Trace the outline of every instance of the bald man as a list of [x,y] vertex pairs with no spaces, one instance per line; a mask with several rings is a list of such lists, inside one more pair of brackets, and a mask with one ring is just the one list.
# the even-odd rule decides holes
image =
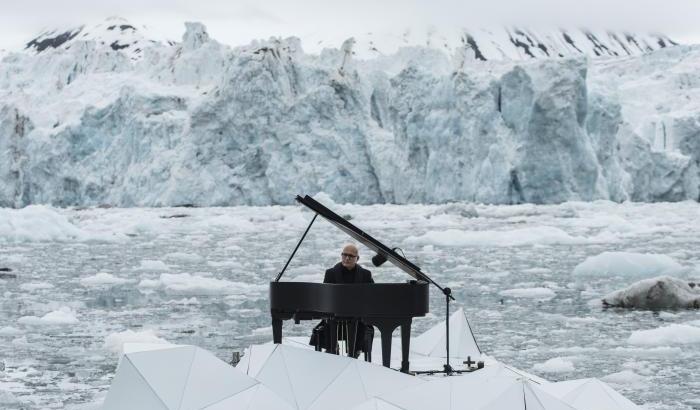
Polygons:
[[374,283],[372,276],[370,271],[362,267],[357,263],[359,259],[359,252],[357,247],[353,244],[348,244],[343,247],[341,254],[341,261],[332,268],[325,271],[324,283],[341,283],[345,284],[352,283]]

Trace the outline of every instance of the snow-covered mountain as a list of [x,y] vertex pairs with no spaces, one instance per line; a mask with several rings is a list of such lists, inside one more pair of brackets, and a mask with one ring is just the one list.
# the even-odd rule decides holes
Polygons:
[[[402,33],[361,33],[353,36],[356,42],[354,52],[357,58],[371,58],[395,53],[402,47],[420,46],[441,50],[451,55],[461,53],[466,59],[487,60],[520,60],[536,58],[570,57],[583,55],[593,57],[638,55],[678,44],[665,35],[578,29],[534,30],[512,27],[499,27],[488,29],[437,29],[433,28],[407,30]],[[336,47],[344,40],[339,38],[318,37],[311,35],[302,37],[302,43],[307,52]]]
[[[600,58],[591,57],[543,58],[479,59],[471,46],[448,52],[437,47],[414,46],[401,48],[394,54],[358,60],[358,40],[351,39],[313,55],[304,53],[300,39],[270,39],[231,49],[210,38],[201,24],[188,23],[181,43],[171,44],[142,37],[137,48],[131,39],[114,44],[102,32],[84,29],[56,47],[37,48],[55,35],[36,38],[28,51],[6,54],[0,65],[0,206],[20,206],[32,203],[63,205],[109,204],[123,206],[265,204],[290,203],[296,193],[325,191],[338,201],[365,203],[388,202],[406,203],[466,200],[493,203],[553,203],[570,200],[656,201],[698,199],[700,188],[700,48],[657,43],[657,49],[642,54]],[[523,31],[535,43],[557,51],[542,35]],[[109,24],[101,29],[133,34],[131,29]],[[479,40],[479,51],[491,57],[487,42]],[[580,51],[588,49],[571,35]]]
[[[521,60],[525,59],[582,56],[600,57],[604,56],[613,57],[639,55],[678,44],[665,35],[579,29],[533,30],[514,27],[502,27],[487,29],[466,29],[426,27],[422,29],[408,29],[400,33],[389,32],[385,33],[369,32],[354,34],[353,57],[361,59],[367,59],[394,54],[403,47],[422,47],[440,50],[450,55],[461,54],[465,59],[488,60]],[[113,17],[97,24],[66,28],[46,30],[26,44],[26,49],[37,53],[53,49],[68,49],[78,42],[93,41],[98,45],[120,51],[135,60],[140,58],[144,49],[152,44],[173,45],[173,41],[165,40],[147,27],[135,25],[120,17]],[[301,43],[307,53],[317,54],[328,48],[337,48],[347,39],[339,34],[313,33],[301,37]]]
[[144,49],[154,44],[166,44],[170,45],[174,43],[157,38],[157,35],[146,27],[133,25],[125,19],[118,17],[112,17],[96,24],[64,28],[55,28],[44,31],[27,43],[25,49],[31,52],[39,53],[56,49],[67,50],[86,42],[92,42],[101,47],[107,47],[127,55],[133,60],[138,60],[141,56]]

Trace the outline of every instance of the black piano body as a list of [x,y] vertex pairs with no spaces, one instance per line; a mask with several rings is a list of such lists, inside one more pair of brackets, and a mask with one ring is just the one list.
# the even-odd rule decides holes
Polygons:
[[[282,324],[284,320],[294,319],[297,324],[301,320],[326,319],[331,329],[331,346],[336,346],[335,333],[336,318],[346,318],[358,319],[365,323],[376,327],[381,332],[382,354],[383,366],[390,367],[392,334],[397,327],[401,326],[402,354],[401,371],[408,372],[409,368],[408,358],[412,318],[423,316],[429,311],[429,295],[427,282],[414,280],[406,283],[342,284],[333,284],[298,282],[284,282],[274,281],[270,283],[270,306],[272,319],[274,343],[282,343]],[[348,340],[354,342],[354,334]]]

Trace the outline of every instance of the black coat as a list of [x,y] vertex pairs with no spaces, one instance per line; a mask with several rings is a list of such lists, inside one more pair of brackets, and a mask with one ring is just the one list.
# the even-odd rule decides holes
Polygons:
[[[333,268],[326,270],[323,283],[347,284],[354,283],[374,283],[371,272],[357,264],[353,270],[346,269],[341,263],[337,263]],[[354,320],[342,321],[338,326],[357,326],[356,338],[355,339],[356,350],[366,352],[371,349],[371,340],[373,337],[374,331],[373,327]],[[329,329],[323,321],[316,326],[308,344],[315,345],[317,344],[323,348],[328,349],[327,343],[330,340]],[[345,337],[341,334],[338,340],[345,340]]]
[[332,268],[326,270],[323,283],[374,283],[371,272],[357,264],[353,270],[348,270],[339,262]]

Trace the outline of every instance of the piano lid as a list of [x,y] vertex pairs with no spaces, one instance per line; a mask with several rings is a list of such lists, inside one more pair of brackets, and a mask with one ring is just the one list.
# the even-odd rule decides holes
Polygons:
[[419,270],[421,269],[385,245],[326,207],[308,195],[304,197],[297,195],[296,200],[327,220],[341,230],[376,253],[383,256],[389,261],[416,279],[433,283],[441,289],[443,289],[433,281],[426,275]]

